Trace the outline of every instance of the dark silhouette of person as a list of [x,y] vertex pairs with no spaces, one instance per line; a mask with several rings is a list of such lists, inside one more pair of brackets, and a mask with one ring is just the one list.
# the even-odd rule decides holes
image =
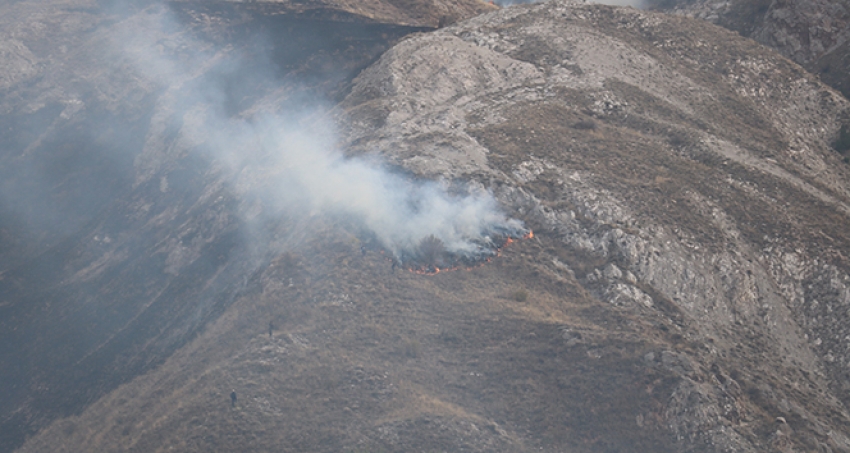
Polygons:
[[269,337],[272,338],[273,336],[273,332],[274,326],[272,321],[270,321],[269,324],[269,328],[268,333],[269,331]]
[[234,408],[237,400],[237,395],[234,388],[230,394],[231,402],[231,406]]

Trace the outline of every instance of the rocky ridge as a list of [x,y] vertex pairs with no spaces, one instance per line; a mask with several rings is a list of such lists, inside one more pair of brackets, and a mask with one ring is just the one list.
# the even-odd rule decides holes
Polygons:
[[847,76],[850,71],[850,43],[850,5],[843,1],[799,0],[783,2],[751,1],[734,1],[720,2],[701,1],[689,2],[648,2],[659,8],[709,21],[730,29],[775,49],[814,73],[819,74],[823,81],[839,90],[846,96],[850,93],[850,81]]
[[173,4],[183,7],[187,6],[200,9],[219,6],[235,6],[244,11],[255,11],[264,14],[278,15],[283,14],[293,16],[320,18],[327,20],[369,22],[421,27],[435,27],[439,25],[458,21],[485,12],[497,9],[493,4],[479,0],[450,1],[440,0],[412,1],[408,0],[313,0],[303,1],[281,0],[263,0],[252,2],[242,2],[231,0],[219,0],[214,2],[191,0],[173,0]]
[[[830,148],[848,106],[846,100],[788,61],[728,33],[693,22],[625,9],[555,2],[478,17],[458,26],[400,43],[360,76],[346,104],[353,125],[348,136],[360,153],[376,149],[417,173],[489,180],[503,201],[534,224],[536,233],[555,236],[569,249],[603,261],[596,269],[575,262],[565,265],[553,251],[551,271],[574,277],[598,297],[652,319],[670,302],[683,317],[675,320],[681,335],[703,346],[690,358],[716,374],[698,379],[687,364],[678,369],[683,378],[664,415],[684,448],[702,451],[762,451],[770,446],[753,440],[752,415],[763,410],[802,422],[791,430],[778,425],[774,441],[785,449],[805,451],[827,445],[836,451],[847,450],[845,371],[847,367],[843,308],[848,302],[847,235],[843,226],[848,214],[848,168]],[[815,398],[839,415],[833,428],[826,428],[804,401]],[[792,404],[787,395],[801,391],[809,395]],[[776,372],[774,384],[761,379]]]
[[[349,451],[850,451],[846,393],[848,291],[848,167],[830,147],[849,108],[846,99],[785,58],[735,34],[692,19],[612,7],[557,1],[503,10],[402,40],[350,83],[318,78],[315,86],[346,97],[334,112],[348,156],[378,156],[417,178],[465,181],[493,192],[507,210],[535,230],[535,237],[509,246],[495,263],[471,270],[423,276],[398,271],[356,222],[318,215],[275,219],[259,253],[241,241],[256,226],[245,221],[267,207],[229,180],[226,167],[203,153],[203,107],[183,109],[173,89],[142,77],[129,86],[115,78],[114,89],[138,91],[151,109],[143,116],[120,96],[102,98],[138,116],[141,139],[114,196],[86,228],[2,274],[2,317],[7,326],[33,324],[43,312],[48,319],[32,339],[5,327],[5,338],[30,345],[3,359],[6,380],[29,388],[12,398],[3,433],[29,434],[20,451]],[[294,97],[285,68],[279,86],[235,96],[229,107],[237,116],[283,105]],[[204,39],[192,41],[179,32],[162,40],[174,54],[240,33],[209,32],[206,9],[184,14]],[[59,110],[49,124],[89,117],[93,103],[85,97],[86,110]],[[67,334],[69,324],[117,327],[85,335]],[[239,184],[261,184],[267,173],[248,166]],[[89,371],[115,377],[88,388]],[[83,396],[60,410],[49,407],[69,395]],[[117,22],[119,27],[149,23],[144,15]],[[26,52],[15,46],[15,67],[25,68]],[[24,360],[51,350],[62,339],[63,348],[32,362]],[[21,95],[26,100],[53,85],[47,83]],[[230,408],[229,389],[237,389],[240,403]],[[67,365],[61,379],[51,379],[49,371]],[[64,301],[64,310],[54,311],[44,301]],[[354,52],[349,66],[355,69],[365,53]],[[176,130],[168,118],[181,116]]]

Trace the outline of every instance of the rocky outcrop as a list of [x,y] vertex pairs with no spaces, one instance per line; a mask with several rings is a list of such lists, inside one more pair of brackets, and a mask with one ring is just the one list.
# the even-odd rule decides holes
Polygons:
[[824,82],[836,88],[847,96],[850,92],[850,80],[847,76],[850,71],[850,43],[850,7],[843,1],[799,0],[778,2],[743,0],[718,2],[710,1],[682,2],[648,2],[651,6],[706,20],[728,28],[778,50],[782,54],[820,76]]
[[[678,334],[699,346],[693,351],[669,360],[653,352],[647,360],[669,368],[681,378],[662,415],[682,451],[762,451],[773,448],[804,451],[825,445],[836,452],[850,448],[842,434],[848,424],[844,384],[847,352],[844,330],[850,240],[843,225],[850,214],[848,168],[830,148],[848,104],[844,98],[780,56],[719,29],[688,20],[625,9],[555,2],[478,17],[461,25],[402,42],[359,76],[345,106],[352,125],[347,134],[355,152],[377,152],[422,175],[480,178],[541,234],[559,241],[575,258],[565,261],[553,250],[536,258],[553,272],[567,272],[596,296],[645,320],[669,318]],[[792,416],[797,423],[774,427],[773,416]],[[813,414],[828,408],[835,417],[820,418]],[[777,431],[771,441],[761,433]]]

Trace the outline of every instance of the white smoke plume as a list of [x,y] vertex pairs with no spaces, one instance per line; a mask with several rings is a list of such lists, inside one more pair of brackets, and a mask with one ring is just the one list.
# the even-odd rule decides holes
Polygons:
[[480,189],[461,195],[451,195],[440,182],[413,180],[389,169],[378,160],[366,158],[346,158],[334,145],[333,126],[328,122],[317,120],[322,114],[315,114],[299,120],[287,119],[278,115],[266,115],[248,120],[231,120],[217,128],[211,139],[220,145],[216,152],[229,161],[232,168],[241,168],[236,184],[246,193],[255,195],[254,191],[261,191],[267,211],[274,213],[306,213],[350,216],[369,230],[382,245],[399,259],[404,255],[413,256],[421,240],[432,235],[441,240],[447,252],[468,257],[481,257],[495,246],[490,235],[513,236],[526,232],[521,222],[504,216],[490,192]]
[[[492,194],[482,188],[471,188],[461,195],[451,194],[440,182],[414,180],[391,170],[377,158],[348,158],[335,145],[336,133],[321,101],[285,98],[273,103],[268,96],[259,112],[226,115],[222,103],[227,97],[216,84],[204,84],[197,75],[206,63],[186,62],[168,56],[159,43],[147,43],[144,37],[136,35],[115,40],[120,50],[147,77],[164,85],[173,100],[169,109],[182,112],[181,140],[191,142],[200,147],[225,168],[237,193],[247,198],[263,200],[263,217],[315,214],[348,216],[372,233],[377,241],[399,260],[416,256],[419,243],[431,236],[438,238],[448,254],[475,260],[493,252],[503,238],[525,234],[522,223],[503,214]],[[250,73],[255,81],[257,74],[271,73],[265,59],[252,56],[250,60],[212,48],[208,55],[196,58],[200,61],[225,61],[228,74]],[[180,28],[179,24],[162,12],[151,15],[152,26]],[[174,32],[186,40],[185,33]]]

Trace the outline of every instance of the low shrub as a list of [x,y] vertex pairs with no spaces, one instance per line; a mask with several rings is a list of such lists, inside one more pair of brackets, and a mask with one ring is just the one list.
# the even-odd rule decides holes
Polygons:
[[420,356],[422,349],[421,345],[418,341],[414,339],[410,339],[403,343],[403,355],[409,358],[417,358]]
[[425,265],[434,266],[438,265],[440,263],[442,256],[445,251],[445,247],[442,241],[434,235],[430,235],[421,240],[419,246],[419,252],[420,258]]
[[597,126],[596,122],[591,119],[586,119],[573,124],[573,128],[583,130],[596,130]]
[[848,151],[850,151],[850,125],[845,125],[841,127],[838,138],[833,144],[834,149],[840,153],[844,154]]
[[528,294],[526,290],[522,289],[519,289],[512,291],[510,297],[514,300],[518,302],[525,302],[528,298]]

